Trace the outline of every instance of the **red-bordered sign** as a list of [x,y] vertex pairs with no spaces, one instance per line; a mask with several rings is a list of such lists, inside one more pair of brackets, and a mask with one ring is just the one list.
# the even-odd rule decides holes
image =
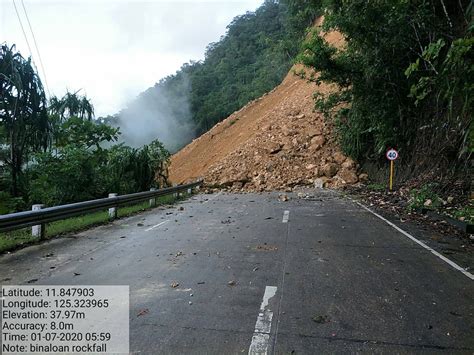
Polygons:
[[394,161],[394,160],[398,159],[399,155],[398,151],[392,148],[386,152],[386,156],[388,160]]

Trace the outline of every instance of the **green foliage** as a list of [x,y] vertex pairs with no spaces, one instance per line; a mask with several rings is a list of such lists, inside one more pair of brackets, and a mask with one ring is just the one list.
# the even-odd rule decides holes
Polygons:
[[463,38],[459,38],[452,41],[450,47],[446,49],[447,45],[444,39],[429,43],[423,51],[420,58],[410,65],[405,73],[408,78],[415,78],[415,82],[411,87],[410,94],[415,100],[415,105],[422,105],[427,106],[435,104],[437,107],[446,110],[443,114],[444,126],[448,131],[455,129],[458,133],[456,148],[459,157],[472,153],[472,107],[474,107],[474,38],[471,31]]
[[442,201],[438,194],[433,190],[437,189],[435,184],[427,184],[418,189],[412,189],[410,192],[410,197],[408,207],[409,210],[413,210],[423,208],[426,201],[431,200],[431,204],[427,207],[436,209],[442,205]]
[[12,213],[21,210],[25,209],[26,205],[23,199],[19,197],[12,197],[9,193],[4,191],[0,191],[0,215],[3,214]]
[[108,150],[108,162],[103,168],[104,185],[107,187],[108,191],[123,194],[147,190],[153,185],[155,173],[149,154],[149,148],[146,146],[141,149],[132,148],[122,144],[114,146]]
[[368,184],[367,187],[369,190],[378,191],[383,191],[387,189],[387,186],[382,184],[374,183],[370,184]]
[[341,31],[346,38],[345,50],[337,50],[314,32],[305,42],[299,60],[322,73],[318,80],[338,84],[341,91],[325,96],[316,96],[316,107],[334,120],[343,150],[356,159],[383,160],[383,152],[389,147],[398,147],[403,156],[415,155],[423,149],[429,149],[442,160],[465,159],[471,122],[473,80],[472,17],[466,1],[442,0],[399,1],[327,0],[325,4],[326,8],[325,30],[335,29]]
[[113,146],[108,149],[89,149],[85,145],[71,144],[62,148],[57,152],[49,152],[38,154],[35,158],[36,163],[28,169],[29,183],[29,202],[34,203],[41,203],[51,206],[104,197],[111,192],[125,194],[144,191],[155,185],[155,175],[168,162],[169,154],[157,140],[139,150],[121,144]]
[[68,93],[61,100],[53,96],[48,109],[39,77],[33,69],[29,60],[24,60],[13,48],[5,45],[0,48],[0,84],[2,96],[0,102],[0,214],[9,213],[27,209],[32,203],[41,203],[51,206],[104,197],[110,192],[116,192],[122,194],[143,191],[155,185],[155,173],[164,177],[159,180],[166,182],[166,168],[170,155],[160,142],[154,141],[148,146],[136,149],[119,145],[108,149],[104,146],[115,141],[120,133],[118,128],[114,128],[104,122],[92,119],[94,110],[91,102],[84,96]]
[[65,147],[69,145],[76,145],[83,146],[87,148],[95,147],[97,149],[101,149],[101,143],[108,142],[112,142],[118,140],[119,128],[114,128],[103,123],[93,120],[84,120],[78,117],[73,116],[65,121],[64,123],[60,124],[55,133],[56,147]]
[[99,184],[97,177],[97,167],[100,162],[95,153],[81,147],[73,146],[67,146],[58,154],[50,152],[43,153],[36,156],[36,164],[29,171],[30,180],[29,199],[32,203],[41,203],[51,206],[92,199],[97,196],[102,196],[104,192]]
[[143,147],[144,150],[146,150],[147,157],[150,165],[151,171],[157,173],[161,173],[164,168],[168,165],[171,155],[169,151],[165,149],[164,145],[158,140],[154,140],[148,145]]
[[457,209],[453,209],[444,211],[444,213],[448,215],[453,218],[463,221],[467,223],[474,224],[474,202],[471,201],[465,206],[461,208]]
[[293,30],[299,32],[305,31],[307,28],[311,27],[313,20],[318,16],[322,14],[323,0],[286,0],[281,2],[286,4],[288,8],[288,14],[289,12],[288,20]]
[[[165,78],[143,93],[126,109],[118,114],[128,120],[134,110],[138,112],[134,107],[148,107],[151,114],[159,112],[166,107],[170,117],[174,117],[178,127],[186,128],[186,122],[194,122],[193,133],[200,135],[252,100],[271,90],[278,85],[288,72],[298,51],[307,27],[319,12],[319,1],[314,0],[301,2],[292,0],[279,1],[267,0],[253,13],[249,12],[235,18],[227,28],[227,33],[217,42],[208,45],[204,61],[185,63],[176,74]],[[188,136],[179,144],[168,148],[173,151],[183,146],[191,140],[193,136]],[[317,10],[308,5],[318,6]],[[162,104],[161,99],[167,99]]]
[[50,98],[49,106],[49,110],[50,114],[55,115],[59,117],[61,121],[73,117],[77,117],[83,120],[85,119],[90,120],[94,117],[94,108],[90,100],[85,96],[79,96],[78,92],[72,93],[68,92],[60,99],[55,96]]
[[[57,221],[47,224],[46,229],[46,239],[54,238],[66,233],[76,232],[99,225],[105,224],[109,222],[109,217],[106,210]],[[37,238],[31,236],[31,229],[23,229],[5,233],[0,233],[0,254],[9,251],[28,245],[39,242]],[[140,203],[118,208],[118,218],[126,217],[146,210],[150,208],[148,201]],[[171,204],[177,200],[171,195],[167,195],[156,199],[158,205]]]
[[14,45],[10,47],[3,43],[0,48],[0,136],[2,145],[1,152],[2,165],[6,165],[10,173],[11,183],[10,193],[15,197],[19,197],[23,166],[27,161],[29,155],[47,148],[50,131],[50,126],[47,115],[45,94],[40,79],[31,64],[31,58],[25,59],[16,50]]

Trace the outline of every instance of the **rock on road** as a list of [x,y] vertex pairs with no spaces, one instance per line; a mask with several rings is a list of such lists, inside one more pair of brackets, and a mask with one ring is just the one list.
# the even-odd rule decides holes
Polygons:
[[312,191],[313,198],[299,199],[292,193],[288,202],[279,201],[277,193],[259,194],[201,194],[179,204],[179,208],[159,208],[75,235],[57,239],[0,257],[0,280],[2,284],[73,285],[130,285],[130,353],[144,354],[173,353],[227,354],[256,353],[282,354],[353,353],[474,353],[474,282],[464,274],[355,203],[331,191]]

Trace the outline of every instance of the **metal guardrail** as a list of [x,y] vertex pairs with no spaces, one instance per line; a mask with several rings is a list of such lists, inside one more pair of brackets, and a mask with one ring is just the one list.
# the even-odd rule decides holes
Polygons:
[[171,194],[185,191],[202,185],[202,181],[198,181],[193,183],[166,188],[153,191],[149,191],[130,194],[99,199],[52,207],[47,208],[4,215],[0,215],[0,232],[4,232],[39,225],[88,213],[109,208],[116,208],[120,206],[128,204]]

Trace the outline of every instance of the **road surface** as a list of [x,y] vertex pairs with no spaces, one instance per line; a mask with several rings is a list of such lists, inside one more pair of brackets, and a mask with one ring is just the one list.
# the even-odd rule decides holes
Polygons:
[[130,285],[130,345],[132,354],[239,354],[266,351],[270,354],[373,353],[474,353],[474,281],[465,274],[354,202],[330,191],[309,191],[309,198],[299,198],[292,193],[288,202],[279,201],[277,193],[259,194],[202,194],[171,208],[159,208],[69,237],[61,238],[0,257],[0,278],[2,284],[74,285]]

